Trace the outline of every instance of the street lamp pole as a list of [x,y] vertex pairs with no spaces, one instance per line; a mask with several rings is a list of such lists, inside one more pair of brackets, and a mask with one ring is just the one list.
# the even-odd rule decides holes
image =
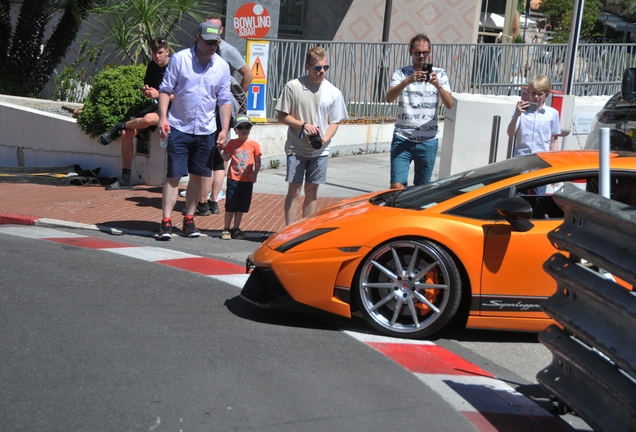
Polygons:
[[572,93],[574,69],[575,65],[582,22],[584,5],[584,0],[576,0],[574,3],[574,7],[572,16],[571,29],[564,66],[563,77],[563,83],[562,90],[566,96]]
[[530,12],[531,6],[531,0],[526,0],[525,13],[525,21],[523,35],[523,43],[525,43],[526,39],[526,33],[528,22],[528,17]]
[[378,73],[378,80],[376,88],[376,99],[379,103],[383,101],[386,93],[385,78],[387,75],[387,67],[386,63],[387,47],[383,44],[389,41],[392,6],[392,0],[386,0],[385,5],[384,21],[383,25],[382,42],[383,42],[381,56],[380,67]]
[[388,42],[389,40],[390,28],[391,17],[392,5],[392,0],[386,0],[385,5],[384,21],[383,28],[382,42]]

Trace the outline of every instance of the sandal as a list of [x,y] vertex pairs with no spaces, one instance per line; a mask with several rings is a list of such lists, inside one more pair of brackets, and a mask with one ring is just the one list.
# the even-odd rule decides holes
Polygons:
[[231,240],[231,235],[230,231],[224,230],[223,232],[222,230],[221,239],[224,240]]
[[121,123],[118,122],[115,126],[114,126],[108,131],[102,134],[98,139],[99,143],[103,145],[107,145],[109,144],[114,140],[118,138],[121,133],[122,128],[121,127]]
[[235,228],[230,231],[230,233],[232,238],[235,239],[244,239],[246,238],[244,232],[242,231],[238,228]]

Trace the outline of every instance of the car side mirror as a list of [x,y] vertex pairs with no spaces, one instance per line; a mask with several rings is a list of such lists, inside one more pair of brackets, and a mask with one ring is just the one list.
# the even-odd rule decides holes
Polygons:
[[623,75],[621,87],[621,96],[625,101],[632,102],[636,99],[636,68],[629,68],[624,70]]
[[509,198],[506,198],[498,202],[493,208],[517,231],[522,232],[527,232],[535,226],[529,221],[533,213],[532,206],[527,201],[520,197],[513,197]]

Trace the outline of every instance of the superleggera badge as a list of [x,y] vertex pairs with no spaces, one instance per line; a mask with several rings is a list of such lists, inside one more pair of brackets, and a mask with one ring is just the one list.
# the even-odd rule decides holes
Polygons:
[[488,302],[483,303],[480,305],[484,308],[490,308],[500,310],[517,310],[524,311],[535,310],[540,311],[540,305],[537,303],[525,303],[522,301],[513,302],[509,301],[497,300],[491,300]]

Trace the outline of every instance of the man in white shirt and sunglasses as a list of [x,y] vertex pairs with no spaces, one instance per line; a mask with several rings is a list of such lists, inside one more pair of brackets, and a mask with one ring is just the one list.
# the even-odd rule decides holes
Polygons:
[[303,182],[305,195],[302,212],[303,217],[308,217],[316,211],[317,192],[319,184],[326,184],[326,173],[330,150],[329,145],[338,128],[339,122],[348,118],[346,106],[341,92],[325,79],[329,66],[324,48],[315,46],[307,52],[305,65],[307,75],[288,82],[284,88],[276,106],[278,113],[278,121],[289,126],[285,146],[287,167],[286,180],[289,184],[285,204],[285,220],[287,225],[294,223],[298,219],[297,204]]

